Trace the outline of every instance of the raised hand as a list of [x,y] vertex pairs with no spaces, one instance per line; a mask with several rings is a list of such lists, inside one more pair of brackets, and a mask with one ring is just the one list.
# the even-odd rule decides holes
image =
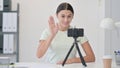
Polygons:
[[55,36],[58,31],[58,24],[55,24],[54,18],[51,16],[50,15],[48,22],[49,22],[49,26],[50,30],[52,36]]

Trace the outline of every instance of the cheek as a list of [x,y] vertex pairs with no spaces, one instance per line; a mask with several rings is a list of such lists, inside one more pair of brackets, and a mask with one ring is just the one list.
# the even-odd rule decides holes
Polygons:
[[62,18],[58,18],[59,22],[64,22],[64,19]]
[[69,18],[67,22],[70,23],[72,20],[72,18]]
[[72,20],[72,18],[68,19],[69,22],[73,21]]

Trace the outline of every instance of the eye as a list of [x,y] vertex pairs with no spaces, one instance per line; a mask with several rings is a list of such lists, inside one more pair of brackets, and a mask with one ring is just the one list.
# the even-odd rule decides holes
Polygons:
[[69,19],[71,16],[68,16]]
[[64,18],[66,16],[62,15],[61,17]]
[[69,15],[68,18],[71,18],[73,16]]

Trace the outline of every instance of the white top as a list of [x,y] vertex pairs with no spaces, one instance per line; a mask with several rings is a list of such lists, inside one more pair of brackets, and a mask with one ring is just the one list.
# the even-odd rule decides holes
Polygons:
[[[48,49],[46,53],[43,57],[42,60],[45,62],[55,63],[61,60],[65,60],[64,59],[66,56],[68,52],[74,41],[73,37],[68,37],[67,35],[67,31],[58,31],[58,32],[55,37],[51,43],[49,48]],[[50,33],[50,30],[49,29],[45,29],[42,34],[40,38],[40,40],[46,40]],[[76,55],[76,48],[74,45],[74,47],[70,54],[68,58],[74,58]],[[80,42],[79,43],[83,44],[84,42],[88,41],[86,37],[85,36],[83,37],[79,37],[76,39]]]

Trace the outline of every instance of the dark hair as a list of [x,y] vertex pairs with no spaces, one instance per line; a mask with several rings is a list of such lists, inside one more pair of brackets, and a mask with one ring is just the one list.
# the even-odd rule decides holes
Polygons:
[[68,3],[64,2],[65,3],[61,3],[57,8],[56,14],[57,14],[62,10],[70,10],[74,15],[74,11],[72,6]]

